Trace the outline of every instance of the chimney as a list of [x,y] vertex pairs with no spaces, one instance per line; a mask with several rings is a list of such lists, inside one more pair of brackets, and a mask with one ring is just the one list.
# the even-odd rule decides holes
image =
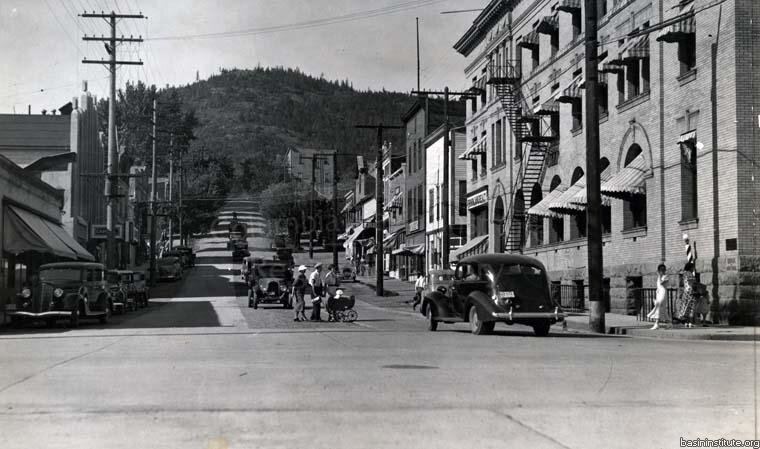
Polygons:
[[42,109],[41,113],[43,114],[41,115],[47,115],[47,111],[46,109]]
[[73,109],[78,109],[78,99],[77,97],[73,97],[72,102]]
[[87,92],[88,90],[88,84],[87,80],[83,80],[82,83],[82,90],[83,92]]
[[28,115],[31,115],[31,105],[28,105]]

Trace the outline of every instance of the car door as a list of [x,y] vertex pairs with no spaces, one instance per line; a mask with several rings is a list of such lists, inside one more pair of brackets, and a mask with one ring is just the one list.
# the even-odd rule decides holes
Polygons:
[[454,279],[451,286],[451,293],[450,298],[452,310],[459,316],[464,316],[464,305],[463,300],[466,300],[467,293],[467,284],[466,279],[469,273],[472,269],[471,264],[461,263],[456,266]]
[[96,268],[92,270],[93,274],[93,279],[91,283],[91,295],[94,294],[94,297],[90,300],[98,300],[94,310],[102,311],[106,309],[107,305],[107,299],[109,295],[105,275],[105,271],[101,268]]
[[454,306],[457,313],[464,317],[467,312],[467,301],[470,294],[475,290],[479,291],[483,289],[488,281],[481,276],[480,267],[477,263],[462,263],[457,268],[455,284],[456,288],[453,296]]

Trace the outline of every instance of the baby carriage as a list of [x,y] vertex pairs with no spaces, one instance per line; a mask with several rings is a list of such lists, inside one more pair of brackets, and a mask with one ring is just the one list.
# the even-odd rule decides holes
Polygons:
[[348,297],[343,295],[343,291],[339,289],[336,291],[335,295],[328,300],[328,308],[336,321],[349,322],[355,321],[358,317],[358,313],[353,308],[355,304],[355,297],[352,295]]

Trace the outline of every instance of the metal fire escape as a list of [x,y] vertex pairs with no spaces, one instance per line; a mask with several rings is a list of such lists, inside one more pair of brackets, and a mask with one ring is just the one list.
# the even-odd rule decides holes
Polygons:
[[523,208],[516,208],[516,196],[510,199],[510,204],[505,219],[506,242],[504,247],[507,252],[522,252],[525,243],[526,227],[525,212],[531,204],[531,196],[533,185],[541,182],[545,172],[547,151],[558,138],[551,131],[551,126],[545,117],[556,112],[555,110],[548,110],[542,104],[530,109],[521,92],[521,69],[518,61],[506,61],[504,65],[498,65],[493,62],[489,63],[487,84],[493,85],[514,135],[520,159],[517,177],[513,186],[512,192],[523,191]]

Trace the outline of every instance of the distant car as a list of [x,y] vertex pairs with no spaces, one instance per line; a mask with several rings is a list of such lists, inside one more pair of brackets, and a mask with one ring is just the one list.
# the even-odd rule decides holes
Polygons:
[[179,252],[183,253],[187,258],[188,262],[187,266],[191,267],[195,266],[195,262],[196,256],[191,247],[185,246],[178,246],[174,248],[174,249]]
[[180,263],[183,269],[190,266],[191,262],[191,255],[188,253],[175,248],[164,252],[162,256],[165,257],[177,257],[180,261]]
[[97,318],[104,324],[109,321],[113,308],[111,297],[105,277],[105,268],[102,264],[85,262],[63,262],[41,265],[35,280],[22,288],[21,292],[16,295],[16,300],[5,305],[5,314],[13,321],[26,320],[44,320],[50,327],[59,319],[66,319],[71,327],[77,327],[83,318]]
[[249,307],[256,308],[262,303],[279,303],[285,308],[293,308],[292,299],[290,293],[293,281],[293,273],[287,264],[275,262],[263,262],[254,266],[252,275],[250,277],[248,296],[249,298]]
[[146,273],[141,271],[132,271],[132,279],[131,288],[128,288],[128,294],[132,296],[135,302],[138,307],[147,307],[149,304],[150,290],[148,285]]
[[288,248],[281,248],[276,250],[275,259],[276,260],[286,264],[293,265],[294,263],[293,251]]
[[428,318],[428,330],[435,331],[439,323],[469,322],[471,333],[479,335],[492,332],[496,322],[524,324],[533,327],[535,335],[547,336],[551,325],[564,320],[564,315],[559,306],[553,302],[545,269],[541,262],[533,258],[525,256],[501,254],[483,254],[465,258],[457,263],[454,278],[449,286],[441,285],[434,291],[425,293],[421,306],[421,313]]
[[128,294],[128,289],[132,279],[132,272],[123,270],[109,270],[106,274],[106,278],[111,295],[114,312],[123,313],[136,310],[135,299]]
[[160,280],[181,280],[183,276],[183,271],[180,258],[175,256],[164,256],[158,260],[158,272]]
[[340,280],[344,281],[348,281],[355,282],[356,280],[356,275],[355,270],[351,267],[344,267],[341,271]]
[[248,249],[248,243],[245,241],[237,241],[234,245],[232,252],[232,257],[233,261],[238,261],[243,259],[251,255]]

